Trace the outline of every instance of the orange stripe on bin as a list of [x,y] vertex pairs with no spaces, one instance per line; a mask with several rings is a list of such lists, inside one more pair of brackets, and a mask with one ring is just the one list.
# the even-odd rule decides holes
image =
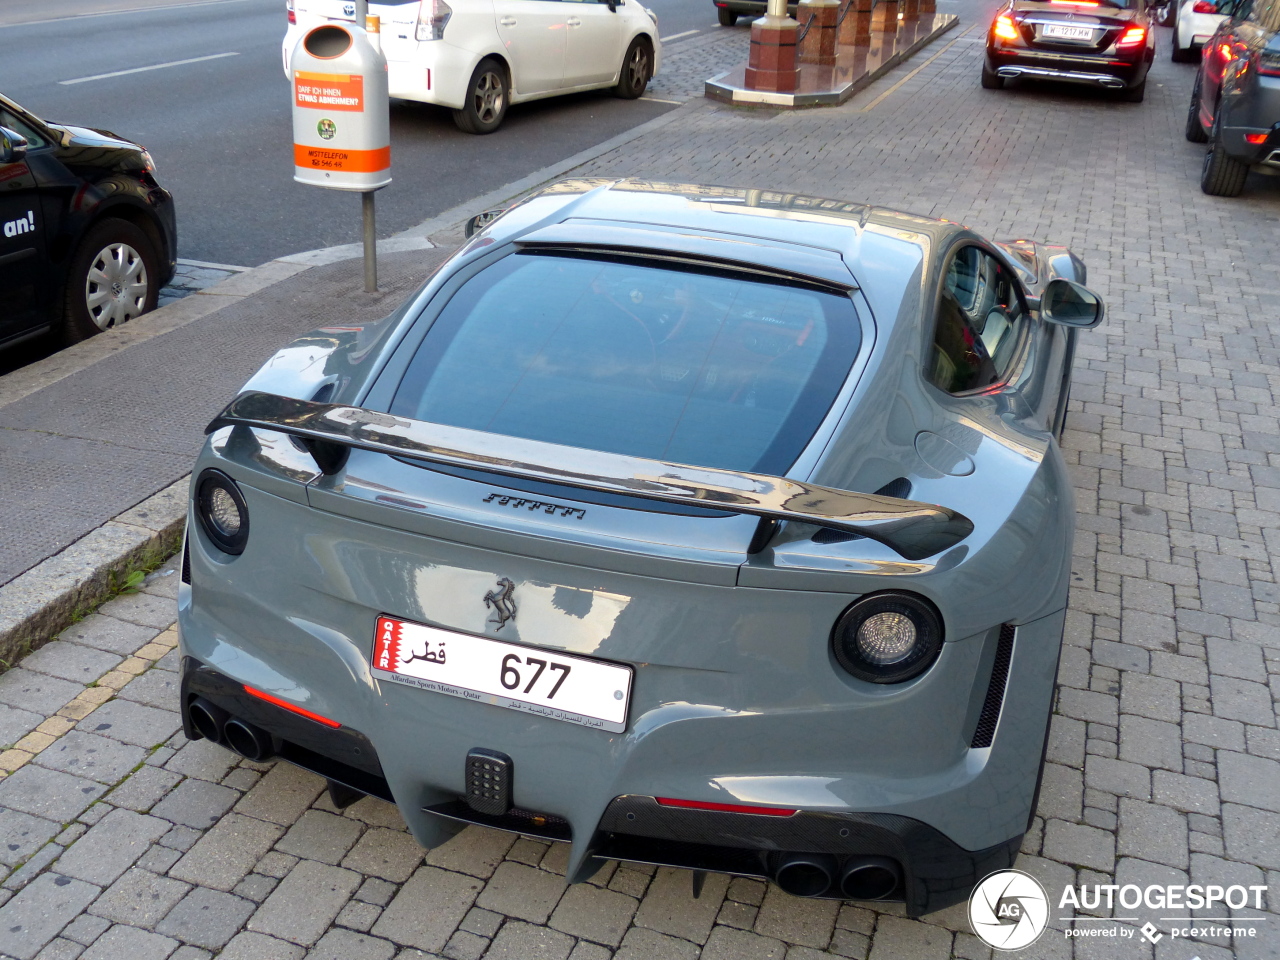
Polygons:
[[390,169],[390,146],[372,150],[352,150],[315,147],[295,144],[295,165],[301,168],[352,173],[373,173]]

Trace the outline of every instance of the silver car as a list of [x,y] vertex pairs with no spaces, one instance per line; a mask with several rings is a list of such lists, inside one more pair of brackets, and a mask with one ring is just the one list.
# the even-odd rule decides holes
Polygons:
[[1074,505],[1057,438],[1065,415],[1076,330],[1101,321],[1102,302],[1082,285],[1085,267],[1067,249],[1023,241],[993,245],[957,224],[858,204],[773,192],[641,181],[571,180],[555,184],[489,222],[392,316],[373,324],[323,329],[280,350],[211,424],[194,473],[180,600],[183,728],[258,761],[277,756],[325,776],[338,807],[367,794],[395,802],[419,842],[432,847],[470,823],[571,843],[567,877],[582,882],[609,859],[648,862],[711,871],[769,878],[796,895],[904,902],[913,917],[959,902],[985,873],[1012,863],[1035,806],[1068,592]]

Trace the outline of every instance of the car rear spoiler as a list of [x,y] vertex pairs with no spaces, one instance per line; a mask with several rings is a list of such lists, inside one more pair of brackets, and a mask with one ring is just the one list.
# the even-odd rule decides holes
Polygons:
[[964,516],[941,506],[884,496],[833,489],[786,478],[654,460],[519,438],[404,418],[356,407],[319,403],[252,391],[240,395],[208,424],[206,434],[227,426],[241,426],[281,432],[299,438],[325,475],[341,471],[351,449],[362,449],[402,458],[659,501],[724,510],[776,520],[810,523],[854,533],[881,542],[908,560],[921,560],[953,547],[971,533],[974,525]]

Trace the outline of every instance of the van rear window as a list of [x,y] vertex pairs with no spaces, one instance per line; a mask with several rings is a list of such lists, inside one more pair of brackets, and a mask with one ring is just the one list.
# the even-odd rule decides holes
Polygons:
[[776,474],[786,473],[817,429],[846,378],[860,346],[860,330],[852,301],[846,296],[806,286],[772,282],[741,273],[687,269],[654,261],[521,253],[504,258],[472,278],[452,297],[419,346],[395,395],[390,412],[420,420],[596,450],[699,465]]

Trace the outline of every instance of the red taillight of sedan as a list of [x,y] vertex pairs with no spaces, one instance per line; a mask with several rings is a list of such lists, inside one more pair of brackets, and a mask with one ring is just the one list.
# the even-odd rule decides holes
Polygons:
[[1020,37],[1017,27],[1009,14],[1002,14],[996,18],[994,25],[994,33],[996,37],[1009,40],[1016,40]]
[[294,0],[286,0],[287,19],[289,24],[297,24],[295,9],[294,8]]
[[1218,12],[1216,4],[1207,0],[1198,0],[1193,6],[1193,12],[1199,14],[1215,14]]
[[1139,26],[1132,26],[1126,29],[1124,33],[1117,42],[1117,47],[1126,48],[1143,45],[1146,40],[1146,28]]

